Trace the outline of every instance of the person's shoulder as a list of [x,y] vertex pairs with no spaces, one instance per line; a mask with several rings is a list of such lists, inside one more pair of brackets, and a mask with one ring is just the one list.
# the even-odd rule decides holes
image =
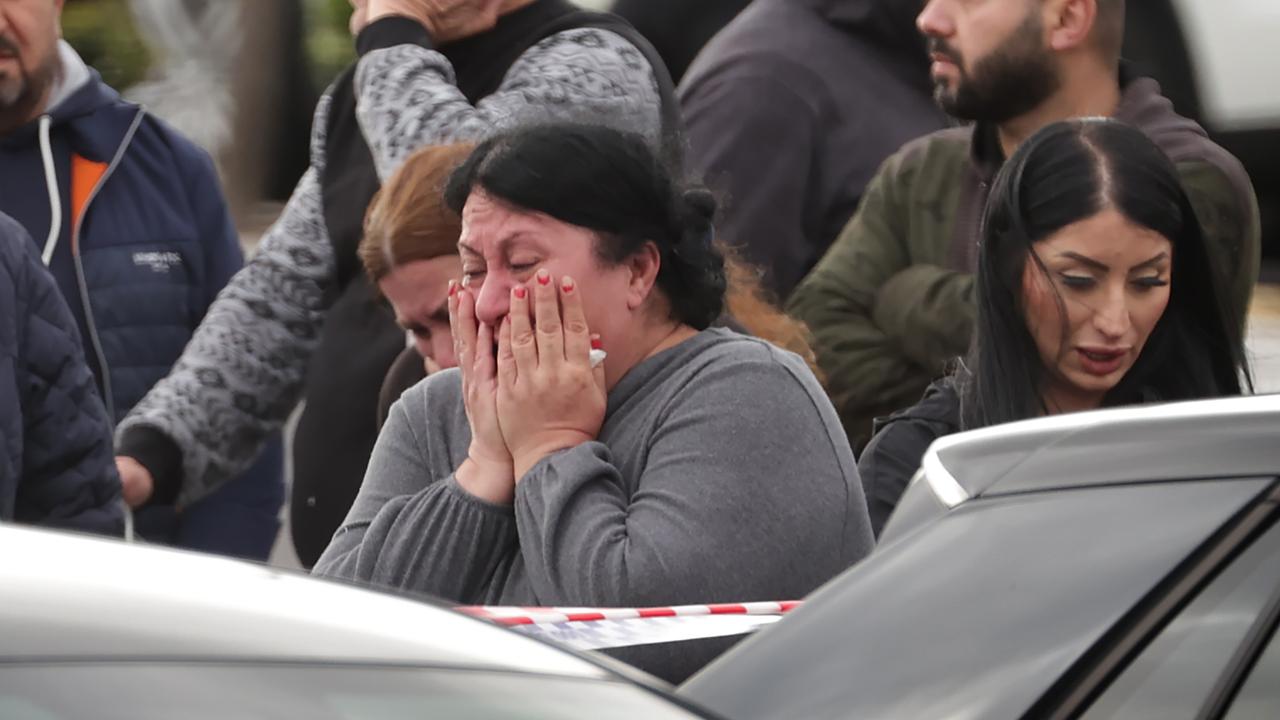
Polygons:
[[1256,211],[1256,194],[1248,172],[1238,158],[1206,136],[1195,151],[1173,159],[1181,180],[1193,200],[1201,194],[1217,199],[1223,208],[1241,207],[1251,213]]
[[839,36],[843,41],[848,38],[801,2],[757,2],[750,3],[708,42],[693,64],[714,65],[731,64],[745,57],[788,57],[805,60],[804,49],[812,49],[815,36]]
[[809,19],[812,14],[803,8],[795,8],[779,3],[753,3],[709,41],[694,59],[681,82],[682,94],[691,93],[704,86],[746,86],[768,83],[793,85],[793,92],[800,95],[827,94],[835,92],[831,85],[834,79],[823,77],[812,55],[812,46],[804,31],[781,33],[776,29],[783,25],[792,27]]
[[914,458],[922,457],[932,442],[941,437],[960,431],[960,398],[952,380],[948,378],[931,383],[920,402],[876,422],[876,429],[861,458],[860,463],[876,461],[886,456],[897,458],[909,457]]
[[558,82],[592,95],[608,90],[608,97],[647,103],[660,92],[657,72],[643,49],[637,43],[644,39],[623,23],[617,26],[571,25],[554,31],[527,49],[510,67],[504,86],[519,87],[550,72],[554,75],[567,67],[571,71]]
[[425,448],[442,441],[447,445],[451,438],[467,432],[469,427],[464,406],[460,371],[456,368],[434,372],[407,389],[390,406],[380,433],[394,435]]
[[821,384],[803,359],[798,355],[762,339],[725,328],[714,328],[701,332],[703,343],[698,352],[698,365],[721,382],[736,386],[755,386],[767,378],[803,391],[807,394],[822,393]]
[[402,393],[402,398],[412,398],[417,402],[446,402],[456,399],[460,399],[462,390],[460,371],[456,368],[449,368],[432,373],[410,387]]
[[914,405],[894,413],[876,423],[877,436],[883,432],[901,432],[908,431],[937,436],[958,432],[960,425],[960,398],[954,382],[950,377],[933,382],[927,389],[921,400]]
[[884,167],[897,172],[913,169],[941,162],[955,163],[967,161],[971,151],[974,130],[972,126],[959,126],[938,130],[907,142],[885,161]]
[[1211,137],[1201,124],[1192,119],[1179,114],[1169,99],[1163,95],[1159,83],[1148,77],[1134,77],[1125,87],[1121,108],[1117,113],[1117,118],[1141,130],[1182,170],[1190,168],[1204,177],[1232,185],[1238,192],[1251,191],[1252,185],[1242,163]]
[[24,227],[13,218],[0,211],[0,240],[4,241],[3,249],[7,253],[13,252],[11,245],[14,247],[19,240],[25,240],[29,237],[27,232]]
[[552,53],[560,55],[619,55],[627,60],[630,68],[637,71],[650,69],[637,43],[642,36],[623,20],[607,14],[585,12],[567,17],[561,27],[554,28],[541,40],[529,47],[524,53],[526,57]]
[[462,392],[461,373],[456,367],[432,373],[404,391],[397,402],[408,415],[414,425],[425,423],[429,418],[439,418],[444,413],[455,413],[461,408],[463,399]]
[[14,219],[4,213],[0,213],[0,265],[11,278],[24,261],[24,256],[32,242],[26,229]]

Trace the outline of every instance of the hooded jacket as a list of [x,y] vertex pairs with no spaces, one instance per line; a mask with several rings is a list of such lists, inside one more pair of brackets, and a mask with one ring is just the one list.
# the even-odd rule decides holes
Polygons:
[[764,270],[766,282],[783,300],[813,267],[856,210],[865,187],[883,160],[908,141],[946,126],[946,118],[932,100],[925,46],[915,29],[912,4],[888,0],[755,0],[706,46],[683,79],[679,92],[688,135],[690,164],[724,200],[724,214],[717,228],[722,239]]
[[[64,42],[58,44],[63,73],[43,116],[0,138],[0,210],[13,216],[34,239],[67,302],[86,349],[86,355],[112,423],[118,422],[174,364],[219,291],[244,262],[238,235],[227,210],[212,161],[207,154],[143,108],[125,101]],[[267,463],[254,469],[258,482],[282,485],[280,463]]]
[[[975,324],[974,281],[981,218],[990,187],[1004,160],[994,126],[980,124],[941,131],[914,141],[887,160],[867,190],[858,213],[792,297],[787,310],[810,327],[818,361],[827,378],[827,386],[855,450],[866,443],[875,418],[912,405],[933,379],[941,376],[948,361],[966,352]],[[1210,270],[1222,279],[1231,310],[1243,324],[1260,263],[1260,223],[1257,202],[1249,179],[1239,161],[1210,140],[1199,124],[1178,115],[1153,79],[1133,77],[1125,65],[1120,71],[1121,101],[1113,117],[1145,132],[1175,163],[1207,238],[1215,267]]]
[[114,465],[109,421],[83,357],[79,336],[69,310],[23,227],[0,213],[0,519],[119,535],[124,524],[120,484]]
[[711,38],[722,29],[739,13],[750,4],[750,0],[698,0],[694,3],[687,0],[616,0],[609,11],[630,22],[654,47],[665,63],[674,81],[679,82],[697,55]]

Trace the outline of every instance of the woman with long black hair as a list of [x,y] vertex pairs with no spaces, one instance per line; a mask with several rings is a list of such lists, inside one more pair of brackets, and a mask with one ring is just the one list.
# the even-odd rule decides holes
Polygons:
[[1225,308],[1225,280],[1212,273],[1204,236],[1172,162],[1140,130],[1106,119],[1080,119],[1050,124],[1022,145],[998,175],[985,214],[976,286],[978,313],[976,334],[969,358],[949,377],[934,384],[919,404],[888,419],[865,450],[859,464],[875,531],[880,532],[931,442],[944,434],[1046,415],[1142,403],[1237,395],[1250,384],[1241,326]]

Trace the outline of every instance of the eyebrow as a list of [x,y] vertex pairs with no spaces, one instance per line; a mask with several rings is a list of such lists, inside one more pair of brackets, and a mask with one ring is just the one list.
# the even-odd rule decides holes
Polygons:
[[1131,270],[1143,269],[1157,264],[1168,257],[1168,253],[1162,251],[1150,259],[1134,266]]
[[[1068,251],[1059,254],[1060,257],[1065,257],[1074,260],[1094,269],[1102,271],[1109,271],[1110,267],[1103,263],[1075,252]],[[1162,251],[1155,256],[1147,260],[1132,267],[1129,271],[1143,269],[1156,264],[1168,257],[1168,252]]]
[[[448,323],[449,321],[447,304],[441,304],[432,311],[428,316],[428,320],[444,323]],[[397,315],[395,318],[397,325],[406,330],[417,330],[423,328],[420,324]]]
[[[496,248],[500,253],[506,252],[509,246],[519,239],[526,238],[536,242],[537,238],[532,236],[530,232],[523,230],[517,230],[497,241]],[[460,250],[480,257],[484,255],[464,240],[460,240],[457,245]]]

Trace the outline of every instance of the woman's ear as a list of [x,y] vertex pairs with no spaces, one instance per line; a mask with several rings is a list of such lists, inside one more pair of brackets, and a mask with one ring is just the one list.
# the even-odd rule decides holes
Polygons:
[[627,298],[628,308],[632,310],[638,309],[646,303],[656,282],[661,265],[661,253],[654,242],[648,241],[625,261],[625,265],[630,272],[628,281]]

